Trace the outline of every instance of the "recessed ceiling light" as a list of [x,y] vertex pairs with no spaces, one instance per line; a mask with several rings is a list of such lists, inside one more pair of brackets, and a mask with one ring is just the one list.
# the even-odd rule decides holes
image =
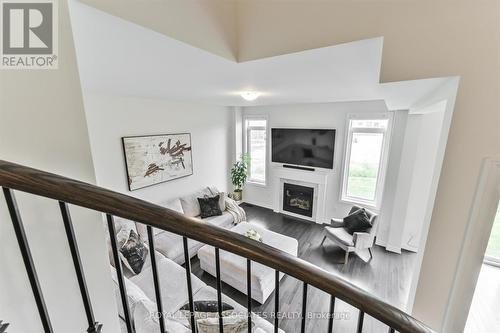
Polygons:
[[257,99],[261,94],[260,92],[252,91],[241,92],[240,96],[247,101],[253,101]]

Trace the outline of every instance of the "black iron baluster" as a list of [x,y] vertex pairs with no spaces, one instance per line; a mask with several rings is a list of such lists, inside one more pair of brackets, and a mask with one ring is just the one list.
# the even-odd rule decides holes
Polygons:
[[89,294],[79,252],[71,217],[68,206],[65,202],[59,201],[59,204],[62,216],[72,258],[76,274],[84,307],[89,327],[88,326],[87,333],[98,333],[102,330],[102,325],[95,321],[95,319]]
[[252,320],[251,315],[252,307],[251,286],[251,260],[247,258],[247,300],[248,320],[248,333],[252,333]]
[[221,284],[220,267],[219,248],[215,248],[216,271],[216,281],[218,306],[219,324],[219,333],[223,333],[223,327],[222,306],[222,299]]
[[134,330],[132,326],[131,317],[125,283],[123,275],[122,264],[119,256],[116,237],[116,233],[115,229],[113,216],[106,214],[108,227],[115,266],[120,292],[125,321],[128,333],[134,333]]
[[330,302],[330,306],[329,315],[330,315],[328,325],[328,333],[332,333],[333,331],[334,312],[335,310],[335,298],[332,294]]
[[305,333],[306,316],[307,302],[307,296],[308,284],[304,282],[303,285],[303,294],[302,313],[301,332],[301,333]]
[[1,321],[0,319],[0,333],[6,333],[6,329],[8,328],[9,324],[7,323],[3,323],[2,319]]
[[160,332],[162,333],[166,332],[166,329],[164,319],[162,300],[161,293],[160,284],[158,276],[158,272],[156,260],[154,240],[152,226],[147,226],[147,230],[149,246],[151,265],[153,276],[153,281],[154,283],[156,300],[159,319]]
[[275,311],[274,326],[274,333],[278,333],[279,327],[279,288],[280,276],[280,272],[277,270],[275,270],[275,306],[274,313]]
[[357,333],[362,333],[364,317],[364,312],[360,310],[358,318]]
[[391,326],[389,329],[389,333],[395,333],[395,328],[394,330]]
[[33,260],[23,224],[14,194],[11,189],[6,188],[2,188],[3,190],[9,212],[13,225],[24,263],[35,300],[44,330],[47,333],[52,333],[53,330],[48,312],[43,295]]
[[194,304],[192,288],[191,275],[191,271],[190,258],[188,246],[188,239],[185,237],[183,237],[183,241],[185,260],[185,265],[187,284],[190,313],[190,317],[191,327],[193,333],[196,333],[196,324],[194,314]]

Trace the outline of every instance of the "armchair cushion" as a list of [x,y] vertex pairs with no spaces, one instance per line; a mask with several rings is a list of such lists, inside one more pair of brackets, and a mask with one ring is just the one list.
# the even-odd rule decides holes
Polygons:
[[372,226],[371,221],[364,208],[362,208],[350,214],[346,217],[344,219],[345,228],[349,234],[353,234],[356,232],[365,232],[369,230]]

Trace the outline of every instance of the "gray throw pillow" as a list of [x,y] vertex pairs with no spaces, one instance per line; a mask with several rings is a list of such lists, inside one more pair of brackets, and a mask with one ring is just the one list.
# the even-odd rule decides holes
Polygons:
[[[200,301],[194,301],[194,316],[196,321],[201,319],[214,318],[218,318],[218,302],[213,300],[202,300]],[[222,301],[222,317],[232,314],[234,307]],[[190,317],[189,303],[187,303],[181,307],[180,310],[185,317],[188,318]],[[191,322],[188,320],[189,324]]]
[[217,195],[212,197],[206,196],[203,198],[197,198],[198,202],[199,202],[200,210],[201,211],[200,216],[201,218],[205,218],[213,216],[217,216],[222,215],[222,211],[221,211],[219,203],[220,195]]
[[351,235],[356,232],[367,232],[372,226],[369,218],[364,208],[362,208],[350,214],[344,218],[344,227],[347,231]]

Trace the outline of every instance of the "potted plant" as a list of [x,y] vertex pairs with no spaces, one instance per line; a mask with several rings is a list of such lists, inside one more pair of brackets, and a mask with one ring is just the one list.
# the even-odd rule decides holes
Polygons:
[[243,154],[240,159],[240,160],[234,163],[231,169],[231,181],[235,188],[233,192],[233,199],[236,201],[242,201],[242,195],[243,187],[246,182],[247,178],[248,165],[249,161],[249,157],[247,154]]

